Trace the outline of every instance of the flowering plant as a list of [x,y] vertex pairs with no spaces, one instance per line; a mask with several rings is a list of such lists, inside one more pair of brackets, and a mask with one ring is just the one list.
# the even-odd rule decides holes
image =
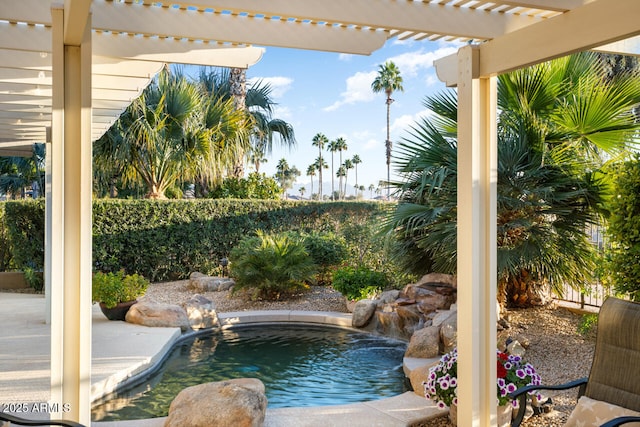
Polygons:
[[[501,406],[510,403],[517,407],[517,400],[511,400],[507,395],[519,388],[528,385],[541,385],[541,379],[531,364],[524,362],[520,356],[509,355],[497,350],[497,404]],[[442,356],[438,364],[430,368],[428,380],[423,383],[426,398],[434,401],[441,410],[458,404],[457,391],[457,348],[452,351]]]

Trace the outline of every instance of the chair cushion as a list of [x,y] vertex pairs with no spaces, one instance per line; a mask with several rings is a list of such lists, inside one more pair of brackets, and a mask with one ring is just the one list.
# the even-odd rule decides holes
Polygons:
[[[601,401],[595,400],[582,395],[567,421],[564,427],[598,427],[602,424],[608,421],[621,416],[640,416],[640,413],[635,411]],[[624,427],[640,427],[640,423],[626,423]]]

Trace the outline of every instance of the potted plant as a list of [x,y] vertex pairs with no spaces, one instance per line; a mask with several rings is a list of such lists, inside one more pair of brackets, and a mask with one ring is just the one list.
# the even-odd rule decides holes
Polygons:
[[[541,379],[531,364],[525,363],[521,357],[507,354],[498,350],[497,357],[496,403],[498,407],[498,426],[509,426],[511,422],[512,409],[517,407],[517,401],[509,398],[508,394],[526,385],[541,385]],[[440,409],[450,408],[449,418],[453,424],[457,425],[457,351],[455,347],[452,351],[443,355],[437,365],[430,368],[428,380],[423,383],[425,391],[425,397],[435,402]],[[536,395],[539,400],[542,396]]]
[[102,311],[109,320],[124,320],[127,312],[131,306],[137,302],[137,298],[143,296],[146,292],[149,282],[142,276],[137,274],[129,275],[125,275],[124,271],[121,270],[115,273],[109,272],[110,273],[97,272],[93,275],[92,284],[92,298],[94,302],[98,302]]

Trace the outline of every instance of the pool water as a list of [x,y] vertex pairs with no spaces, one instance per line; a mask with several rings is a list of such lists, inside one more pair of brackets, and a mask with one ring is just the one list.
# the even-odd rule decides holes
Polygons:
[[287,324],[238,327],[192,338],[177,345],[157,372],[143,383],[127,390],[112,394],[93,406],[92,417],[94,421],[131,420],[166,416],[171,402],[182,389],[198,384],[234,378],[252,377],[260,379],[265,385],[269,408],[338,405],[373,400],[396,395],[407,390],[402,364],[406,342],[340,328],[304,325]]

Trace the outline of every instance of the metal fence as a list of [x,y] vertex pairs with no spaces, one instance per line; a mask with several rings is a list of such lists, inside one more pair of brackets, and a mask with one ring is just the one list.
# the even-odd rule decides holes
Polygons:
[[[603,302],[608,296],[612,295],[612,290],[608,287],[603,286],[595,277],[594,282],[589,285],[585,285],[583,290],[576,290],[566,285],[564,289],[562,298],[556,297],[557,300],[565,301],[579,304],[582,309],[587,306],[594,307],[600,307]],[[587,229],[587,233],[590,237],[592,243],[600,253],[603,253],[608,244],[604,235],[604,227],[592,225]]]

